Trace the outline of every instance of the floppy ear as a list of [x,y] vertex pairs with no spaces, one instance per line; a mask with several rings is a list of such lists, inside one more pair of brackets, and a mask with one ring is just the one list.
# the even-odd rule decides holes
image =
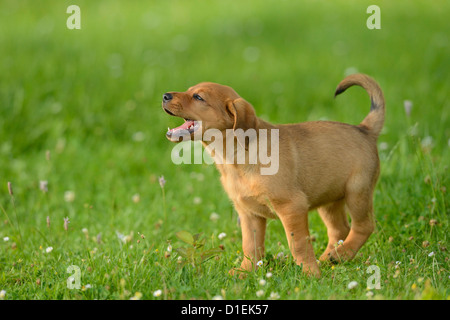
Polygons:
[[252,105],[242,98],[236,98],[238,99],[228,101],[226,106],[227,110],[233,117],[234,122],[233,127],[233,131],[238,142],[242,146],[248,151],[249,146],[249,142],[247,143],[244,136],[241,134],[236,135],[235,130],[240,129],[245,131],[249,129],[255,129],[256,123],[256,114],[254,109]]
[[252,105],[242,98],[236,98],[238,99],[228,101],[226,107],[228,112],[233,116],[234,120],[233,130],[240,129],[246,130],[250,128],[254,128],[256,120],[256,114]]

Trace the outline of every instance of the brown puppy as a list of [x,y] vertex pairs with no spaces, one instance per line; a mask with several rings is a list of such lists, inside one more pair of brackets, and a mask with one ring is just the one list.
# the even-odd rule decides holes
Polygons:
[[[190,88],[185,92],[171,92],[164,94],[162,106],[168,114],[186,119],[184,124],[167,132],[167,139],[176,142],[181,138],[200,139],[207,150],[212,145],[211,139],[204,139],[208,129],[213,129],[222,134],[222,142],[226,151],[213,150],[211,154],[221,175],[221,181],[239,215],[242,232],[242,242],[244,257],[240,268],[249,272],[264,255],[264,241],[267,218],[279,218],[283,224],[292,255],[298,265],[303,265],[303,271],[319,276],[320,272],[309,237],[308,212],[317,209],[326,226],[329,240],[328,245],[320,260],[338,261],[352,259],[374,230],[373,205],[373,192],[379,173],[379,161],[376,142],[384,122],[385,104],[382,91],[373,79],[365,75],[356,74],[347,77],[337,86],[335,96],[354,85],[362,86],[369,94],[371,99],[371,109],[365,119],[357,126],[337,122],[321,121],[292,124],[273,125],[257,117],[254,108],[229,87],[213,83],[201,83]],[[251,163],[250,147],[254,142],[265,143],[272,154],[278,151],[277,170],[269,174],[261,174],[261,169],[269,166],[259,159]],[[245,163],[236,161],[240,146],[245,148]],[[253,128],[257,135],[240,136],[236,134],[238,128],[246,132]],[[232,162],[224,160],[230,149]],[[352,222],[350,227],[346,213],[347,208]],[[336,245],[342,239],[342,244]]]

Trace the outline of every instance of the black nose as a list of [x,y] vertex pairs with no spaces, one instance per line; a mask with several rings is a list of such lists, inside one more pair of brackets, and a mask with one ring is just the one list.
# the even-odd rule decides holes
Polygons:
[[172,100],[173,96],[171,93],[165,93],[163,96],[163,102],[167,102],[171,100]]

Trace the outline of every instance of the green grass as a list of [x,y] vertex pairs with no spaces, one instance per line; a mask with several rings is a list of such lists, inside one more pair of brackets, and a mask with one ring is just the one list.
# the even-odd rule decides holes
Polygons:
[[[5,290],[4,299],[129,299],[139,292],[143,299],[210,299],[220,294],[225,299],[267,299],[273,292],[283,299],[449,299],[449,199],[450,129],[448,84],[450,80],[450,29],[446,13],[450,10],[448,1],[419,2],[401,1],[380,1],[382,29],[369,31],[366,26],[368,1],[207,1],[156,1],[145,4],[141,1],[76,1],[81,9],[81,30],[66,29],[68,1],[10,1],[0,3],[0,206],[0,291]],[[387,107],[385,128],[379,139],[382,171],[375,195],[376,231],[353,261],[334,266],[322,265],[321,279],[307,278],[291,260],[281,223],[275,220],[268,222],[265,265],[242,281],[228,275],[228,270],[239,265],[242,254],[237,215],[222,188],[214,165],[173,165],[170,155],[173,146],[164,136],[166,129],[180,123],[163,113],[159,104],[165,91],[183,91],[199,81],[212,81],[230,85],[255,106],[258,114],[274,124],[324,119],[358,124],[369,111],[369,100],[363,89],[351,89],[334,101],[334,88],[351,69],[374,76],[384,90]],[[165,255],[169,243],[173,249],[183,246],[174,234],[183,230],[206,237],[205,249],[224,247],[223,253],[195,267],[180,264],[175,250]],[[310,213],[310,229],[315,238],[314,247],[317,257],[326,247],[326,230],[316,212]],[[380,267],[381,289],[366,290],[368,266]],[[67,288],[68,266],[79,266],[81,273],[81,289]],[[412,113],[407,117],[403,105],[405,100],[413,101]],[[157,179],[163,175],[167,181],[163,193]],[[74,201],[65,201],[66,190],[74,192]],[[40,190],[39,183],[48,180],[48,193]],[[214,211],[221,217],[216,222],[209,218]],[[131,235],[126,243],[116,233]],[[14,195],[8,194],[7,183],[11,181]],[[66,231],[62,223],[67,216],[70,222]],[[351,281],[359,283],[354,289],[347,289]],[[281,251],[288,259],[274,259]],[[227,237],[217,239],[223,231]],[[160,297],[152,294],[161,289]]]

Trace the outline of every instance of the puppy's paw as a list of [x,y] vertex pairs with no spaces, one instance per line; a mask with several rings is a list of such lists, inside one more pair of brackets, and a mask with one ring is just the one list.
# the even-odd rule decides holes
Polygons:
[[336,248],[332,250],[328,253],[328,261],[329,261],[334,264],[340,263],[342,262],[351,260],[355,256],[355,252],[349,248],[347,248],[343,245],[341,245]]
[[232,276],[238,276],[240,280],[241,279],[245,279],[247,276],[249,272],[248,271],[241,268],[232,268],[228,273]]

